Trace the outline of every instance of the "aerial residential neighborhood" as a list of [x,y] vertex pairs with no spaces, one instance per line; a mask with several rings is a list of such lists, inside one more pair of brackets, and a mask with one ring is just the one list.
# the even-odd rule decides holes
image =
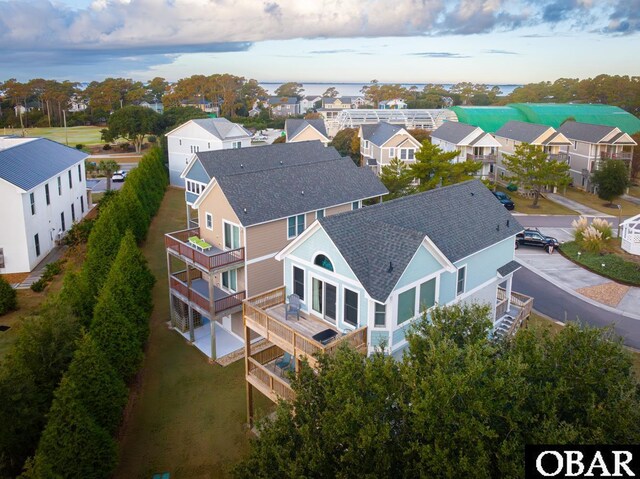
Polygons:
[[638,38],[638,10],[628,2],[396,2],[351,0],[319,6],[298,2],[128,2],[17,1],[3,3],[0,98],[0,478],[124,479],[438,477],[464,478],[633,477],[640,475],[640,136],[640,76],[629,55]]

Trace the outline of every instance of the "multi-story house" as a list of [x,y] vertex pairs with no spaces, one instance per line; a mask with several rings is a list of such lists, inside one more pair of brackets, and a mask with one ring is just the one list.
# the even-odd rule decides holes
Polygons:
[[297,116],[301,113],[299,101],[297,97],[286,97],[270,96],[267,100],[272,116],[277,117]]
[[393,158],[397,158],[408,164],[415,162],[415,152],[420,149],[421,145],[406,129],[401,126],[384,122],[380,122],[375,124],[367,124],[361,125],[359,129],[360,147],[360,152],[363,159],[363,164],[371,168],[375,173],[379,175],[383,166],[387,165]]
[[315,96],[311,95],[310,96],[306,96],[301,99],[299,103],[299,110],[301,114],[307,113],[307,112],[316,108],[317,103],[321,102],[322,97],[318,95]]
[[494,133],[494,137],[500,143],[497,167],[500,177],[506,176],[507,172],[503,165],[502,158],[504,154],[514,154],[516,147],[524,143],[541,147],[550,159],[558,161],[567,161],[568,157],[566,149],[571,143],[563,134],[557,131],[552,127],[533,123],[529,123],[518,121],[509,121]]
[[569,121],[561,125],[558,130],[572,143],[567,149],[570,172],[574,186],[592,191],[592,186],[589,180],[591,174],[605,161],[612,159],[618,159],[630,164],[633,157],[633,149],[637,144],[629,134],[623,132],[617,127]]
[[242,148],[251,146],[251,133],[240,125],[223,118],[208,118],[191,120],[166,133],[169,163],[170,183],[173,186],[184,188],[185,184],[180,175],[194,154],[200,151],[205,151]]
[[361,97],[338,97],[334,98],[330,97],[322,97],[322,109],[332,110],[353,109],[358,108],[364,104],[364,99]]
[[287,143],[316,140],[320,141],[326,146],[330,141],[327,135],[324,122],[322,119],[287,119],[285,122],[285,129],[286,141]]
[[318,218],[361,207],[364,200],[379,198],[388,192],[371,171],[357,167],[350,158],[342,158],[336,150],[317,141],[270,145],[257,148],[203,152],[196,153],[183,175],[188,183],[198,187],[186,192],[188,217],[197,211],[198,226],[167,234],[165,238],[169,275],[172,324],[201,350],[214,359],[242,347],[244,336],[241,307],[243,298],[265,292],[282,284],[284,280],[282,266],[274,256]]
[[462,162],[468,160],[477,161],[481,161],[482,165],[481,170],[477,174],[482,177],[492,179],[496,170],[495,165],[500,144],[495,138],[478,127],[457,122],[452,122],[448,121],[435,130],[431,134],[431,142],[446,152],[459,151],[458,156],[451,161],[456,162]]
[[[514,259],[514,240],[522,227],[478,179],[370,206],[356,211],[319,219],[275,257],[282,262],[284,282],[279,288],[248,298],[244,303],[245,336],[260,335],[271,344],[255,352],[250,342],[246,344],[247,403],[251,423],[254,388],[273,400],[294,398],[286,371],[297,370],[301,359],[306,359],[313,368],[316,364],[315,352],[331,352],[344,343],[369,354],[379,347],[399,358],[407,345],[405,334],[416,320],[429,312],[434,306],[461,303],[487,304],[495,335],[510,335],[522,325],[531,311],[532,299],[512,291],[512,278],[519,265]],[[296,304],[301,306],[298,314],[286,311]]]
[[381,109],[405,109],[407,108],[407,104],[404,100],[396,98],[396,99],[387,100],[381,101],[378,104],[378,108]]
[[88,154],[43,138],[0,138],[0,199],[2,203],[0,210],[0,221],[3,231],[0,237],[0,274],[30,272],[44,259],[74,223],[81,220],[87,213],[91,205],[87,193],[84,161]]

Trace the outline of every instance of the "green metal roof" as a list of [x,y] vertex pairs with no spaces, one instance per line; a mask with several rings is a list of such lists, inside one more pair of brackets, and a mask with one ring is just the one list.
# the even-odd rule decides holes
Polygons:
[[640,131],[640,119],[620,108],[615,106],[599,104],[581,104],[527,103],[515,103],[508,105],[522,112],[529,122],[542,124],[557,128],[567,119],[573,117],[577,122],[588,123],[616,127],[630,135]]
[[467,106],[455,106],[450,108],[458,116],[458,121],[467,124],[482,128],[485,132],[493,133],[501,128],[507,122],[513,120],[526,122],[529,120],[519,110],[506,106],[489,106],[485,107]]
[[598,104],[565,104],[543,103],[514,103],[504,106],[477,107],[473,106],[455,106],[450,108],[457,116],[460,122],[479,127],[486,132],[494,133],[509,121],[514,120],[545,125],[557,128],[566,120],[572,118],[579,122],[618,127],[622,131],[632,135],[640,130],[640,119],[620,108],[615,106]]

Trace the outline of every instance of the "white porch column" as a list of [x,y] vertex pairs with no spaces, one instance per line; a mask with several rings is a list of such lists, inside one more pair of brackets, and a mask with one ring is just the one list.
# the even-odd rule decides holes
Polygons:
[[209,272],[209,302],[210,318],[211,340],[211,359],[214,360],[217,358],[216,346],[215,325],[216,318],[215,302],[214,293],[215,287],[214,280],[214,276],[213,272]]
[[191,208],[188,203],[187,205],[186,203],[186,216],[187,220],[186,221],[186,225],[187,229],[191,228]]
[[513,275],[512,273],[508,278],[507,280],[506,289],[507,311],[511,309],[511,305],[512,281]]

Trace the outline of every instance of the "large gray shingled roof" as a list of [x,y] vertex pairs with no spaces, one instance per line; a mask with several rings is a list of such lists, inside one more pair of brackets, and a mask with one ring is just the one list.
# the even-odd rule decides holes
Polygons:
[[386,122],[380,122],[376,124],[366,124],[361,126],[362,130],[363,139],[369,141],[375,145],[380,146],[390,139],[395,134],[403,128],[398,125],[393,125]]
[[241,222],[245,226],[249,226],[337,205],[386,194],[387,190],[374,173],[369,168],[358,168],[349,157],[289,166],[276,166],[271,169],[216,177],[227,199]]
[[572,121],[568,121],[561,125],[557,130],[569,139],[591,143],[598,143],[602,141],[604,137],[616,130],[616,127],[611,126],[591,124]]
[[309,125],[315,129],[327,138],[327,134],[324,121],[325,120],[319,119],[287,119],[285,122],[285,129],[287,137],[287,140],[290,140],[300,133]]
[[[241,138],[251,136],[251,134],[241,125],[231,122],[225,118],[208,118],[204,119],[195,119],[191,121],[221,140],[224,140],[230,138]],[[230,135],[236,125],[242,132],[241,134]]]
[[341,157],[337,150],[332,147],[325,147],[320,141],[303,141],[305,142],[283,143],[256,147],[199,152],[195,154],[210,178],[225,176],[234,174],[261,171],[281,166],[299,165],[337,159]]
[[479,180],[466,182],[405,197],[354,211],[326,217],[319,220],[321,224],[364,287],[374,300],[385,302],[425,237],[429,237],[439,250],[453,263],[483,249],[517,234],[523,228]]
[[41,138],[30,141],[24,142],[0,151],[0,178],[26,191],[30,190],[38,185],[63,172],[88,157],[86,153],[50,140]]
[[457,145],[464,139],[477,129],[478,127],[454,121],[447,121],[431,133],[431,137],[435,138]]
[[508,122],[495,132],[495,136],[498,136],[521,142],[530,144],[538,138],[551,127],[549,126],[531,123],[517,121],[513,120]]

